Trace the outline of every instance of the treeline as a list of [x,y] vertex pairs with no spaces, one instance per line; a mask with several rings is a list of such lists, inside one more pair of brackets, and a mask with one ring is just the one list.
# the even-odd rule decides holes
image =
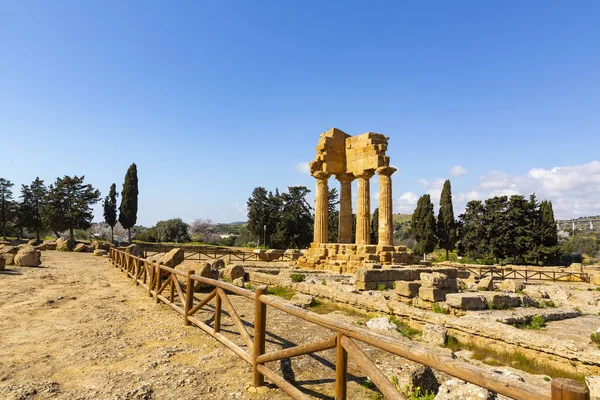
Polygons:
[[456,221],[454,217],[450,180],[446,180],[440,197],[440,208],[437,219],[434,215],[434,207],[428,194],[423,195],[419,200],[411,221],[411,234],[415,241],[413,249],[417,254],[430,253],[437,247],[446,251],[446,260],[450,252],[456,249],[459,256],[465,256],[474,261],[485,263],[497,263],[506,259],[514,263],[554,265],[562,262],[562,251],[558,243],[556,223],[551,202],[546,200],[539,202],[534,193],[526,199],[523,195],[498,196],[482,201],[474,200],[467,203],[465,211]]
[[[63,231],[68,232],[69,242],[72,247],[75,240],[74,230],[90,228],[93,217],[92,206],[100,200],[101,196],[100,191],[89,184],[85,183],[84,176],[65,176],[47,186],[38,176],[30,185],[22,185],[18,199],[14,198],[14,185],[11,181],[0,177],[0,227],[2,236],[6,241],[8,236],[15,236],[21,238],[28,236],[33,236],[39,242],[43,233],[52,233],[58,238]],[[123,193],[118,220],[125,229],[130,229],[136,223],[137,207],[137,170],[134,163],[127,172],[123,188]],[[104,212],[106,221],[113,228],[116,223],[116,191],[114,183],[104,203]]]

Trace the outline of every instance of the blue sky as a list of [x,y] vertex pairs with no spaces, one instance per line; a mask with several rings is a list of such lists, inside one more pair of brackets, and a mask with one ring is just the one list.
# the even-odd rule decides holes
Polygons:
[[[145,225],[176,216],[188,221],[201,217],[223,222],[245,219],[243,207],[254,186],[283,189],[290,185],[305,185],[314,190],[314,180],[305,171],[305,164],[313,158],[319,134],[334,126],[352,135],[373,131],[390,137],[388,154],[399,171],[393,176],[396,211],[411,211],[421,193],[430,192],[436,201],[443,179],[451,177],[458,212],[469,199],[507,193],[531,193],[553,200],[558,218],[600,213],[600,156],[598,152],[600,117],[600,1],[495,1],[420,2],[288,1],[137,2],[131,1],[0,1],[0,144],[0,175],[21,186],[39,176],[48,183],[63,175],[82,174],[105,195],[112,181],[120,188],[129,163],[138,164],[140,187],[139,222]],[[95,220],[103,219],[98,206]]]

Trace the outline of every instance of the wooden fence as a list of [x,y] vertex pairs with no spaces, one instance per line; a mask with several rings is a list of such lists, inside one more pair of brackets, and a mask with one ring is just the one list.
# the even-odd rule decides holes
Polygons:
[[494,279],[500,280],[511,279],[521,279],[527,281],[533,280],[550,281],[568,281],[589,283],[590,279],[590,275],[582,272],[564,271],[536,269],[516,268],[499,268],[492,266],[456,266],[455,268],[468,271],[480,278],[491,276]]
[[[387,399],[406,399],[359,347],[356,342],[361,342],[387,352],[433,368],[463,380],[517,400],[589,400],[590,394],[585,384],[565,379],[553,379],[550,390],[514,380],[442,354],[437,353],[413,343],[409,344],[365,329],[293,306],[279,298],[267,295],[267,286],[262,286],[253,291],[238,287],[222,281],[210,279],[195,275],[194,271],[182,272],[124,252],[113,248],[110,252],[110,259],[113,265],[123,271],[139,285],[145,287],[149,296],[154,298],[157,303],[162,302],[183,316],[184,325],[193,324],[222,343],[253,368],[252,383],[255,387],[264,386],[265,377],[295,399],[310,399],[307,395],[268,367],[266,363],[330,349],[336,349],[335,376],[335,399],[340,400],[347,398],[347,368],[349,359],[358,365]],[[265,338],[267,329],[267,306],[330,330],[332,335],[316,342],[265,353]],[[229,297],[232,294],[241,296],[254,302],[254,323],[253,336],[245,327]],[[244,344],[240,346],[221,333],[221,316],[224,309],[237,328]],[[215,288],[201,301],[193,295],[195,284],[203,284]],[[214,312],[212,327],[194,315],[200,310]],[[205,308],[211,300],[215,301],[214,308]],[[185,280],[185,285],[181,285],[179,279]]]
[[196,259],[200,260],[204,259],[213,261],[221,259],[227,262],[265,261],[293,261],[292,257],[282,252],[274,255],[265,253],[259,254],[252,251],[210,246],[171,246],[158,244],[156,245],[145,245],[141,246],[144,252],[144,256],[147,257],[161,253],[165,253],[175,248],[179,248],[184,250],[186,260],[192,260]]

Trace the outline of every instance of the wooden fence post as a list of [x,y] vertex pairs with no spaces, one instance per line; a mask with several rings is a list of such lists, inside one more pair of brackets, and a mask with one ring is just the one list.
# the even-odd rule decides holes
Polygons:
[[551,385],[551,396],[552,400],[590,400],[590,393],[585,383],[580,382],[568,379],[561,378],[557,378],[552,380]]
[[264,385],[264,376],[258,370],[257,358],[265,352],[266,317],[266,305],[260,301],[260,296],[267,293],[267,287],[263,285],[257,288],[255,292],[255,311],[254,334],[253,365],[253,387],[259,387]]
[[347,392],[347,365],[348,355],[346,350],[342,345],[342,338],[344,336],[340,333],[337,334],[336,349],[336,370],[335,393],[335,400],[346,400]]
[[157,262],[156,266],[155,279],[155,299],[156,303],[159,303],[160,301],[158,297],[158,293],[161,285],[162,283],[160,266],[160,262]]
[[189,326],[188,315],[189,311],[193,308],[194,288],[194,282],[191,277],[196,271],[191,270],[187,272],[186,289],[184,311],[184,326]]
[[218,291],[217,291],[215,299],[215,307],[214,328],[214,332],[220,332],[221,320],[222,300],[220,296]]

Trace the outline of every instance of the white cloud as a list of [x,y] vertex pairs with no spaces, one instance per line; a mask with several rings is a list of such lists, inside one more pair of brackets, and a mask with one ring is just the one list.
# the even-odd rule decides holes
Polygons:
[[454,165],[450,170],[450,175],[456,177],[464,175],[466,175],[468,172],[465,168],[459,165]]
[[248,211],[247,206],[248,205],[244,203],[234,202],[230,204],[230,208],[231,207],[235,210],[235,214],[238,216],[242,217],[247,217]]
[[416,207],[419,197],[416,193],[412,192],[404,192],[398,199],[394,208],[394,212],[399,213],[412,213]]
[[486,175],[480,177],[480,188],[489,191],[484,198],[503,195],[509,195],[519,194],[527,196],[534,192],[539,199],[552,200],[556,218],[572,218],[600,214],[600,162],[596,160],[586,164],[556,167],[549,169],[533,168],[524,175],[511,176],[499,171],[491,171]]
[[430,182],[426,180],[421,178],[421,179],[418,180],[419,184],[424,187],[427,188],[430,186]]
[[295,164],[295,169],[299,172],[305,174],[310,174],[309,163],[310,162],[299,162]]

